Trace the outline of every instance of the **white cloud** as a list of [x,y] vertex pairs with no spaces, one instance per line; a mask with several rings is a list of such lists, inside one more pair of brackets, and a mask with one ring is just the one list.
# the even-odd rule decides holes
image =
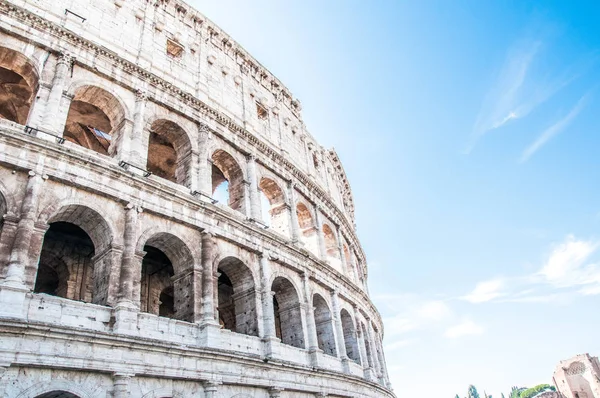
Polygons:
[[421,318],[434,321],[439,321],[447,318],[452,315],[452,311],[446,302],[439,300],[434,301],[428,301],[422,304],[417,311],[418,314]]
[[522,163],[526,161],[547,142],[552,138],[564,130],[576,117],[581,111],[585,105],[587,100],[587,95],[584,95],[576,104],[567,115],[562,118],[549,127],[539,135],[533,143],[525,149],[521,157],[520,162]]
[[467,295],[461,298],[472,303],[481,303],[493,300],[503,295],[502,291],[505,285],[504,279],[494,279],[492,280],[486,281],[478,283],[473,291]]
[[588,274],[589,267],[585,267],[584,264],[593,253],[597,251],[600,242],[577,240],[573,235],[568,235],[564,242],[556,246],[552,251],[539,273],[544,276],[547,281],[560,285],[570,285],[582,282],[582,277],[586,279],[584,274]]
[[600,247],[600,241],[578,239],[572,235],[568,235],[564,241],[554,246],[543,262],[538,271],[529,275],[506,278],[498,278],[478,283],[473,291],[461,298],[472,303],[495,302],[547,303],[551,302],[564,303],[579,295],[600,295],[600,266],[590,261]]
[[509,50],[497,78],[490,88],[483,102],[472,131],[471,139],[464,153],[468,154],[473,150],[479,139],[489,132],[505,125],[511,121],[523,118],[530,114],[535,108],[546,101],[558,91],[570,83],[577,76],[573,74],[569,76],[565,74],[544,79],[539,77],[543,74],[532,72],[532,67],[539,55],[543,43],[538,40],[521,40],[513,45]]
[[451,339],[472,335],[478,335],[484,333],[484,328],[480,325],[476,323],[471,320],[464,320],[464,321],[446,330],[444,336],[448,338],[453,338]]

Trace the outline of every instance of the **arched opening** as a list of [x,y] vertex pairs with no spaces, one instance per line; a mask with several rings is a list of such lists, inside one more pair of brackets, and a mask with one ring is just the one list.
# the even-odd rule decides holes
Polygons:
[[327,259],[332,266],[340,270],[341,270],[341,264],[340,253],[338,245],[336,236],[332,229],[328,224],[323,224],[323,230]]
[[114,156],[116,149],[114,143],[119,141],[125,118],[125,111],[115,96],[100,87],[86,85],[77,89],[71,102],[63,134],[66,140],[105,155]]
[[147,170],[160,177],[179,184],[189,187],[191,180],[191,143],[186,133],[180,126],[173,122],[166,120],[158,120],[153,122],[150,128],[147,163]]
[[314,316],[317,334],[318,346],[326,355],[337,356],[333,323],[331,312],[324,298],[320,294],[315,294],[313,298]]
[[0,119],[6,119],[13,122],[24,125],[26,124],[33,100],[38,88],[38,75],[32,63],[22,54],[13,50],[4,47],[0,47]]
[[296,207],[297,217],[299,225],[300,231],[300,238],[305,247],[314,254],[319,255],[317,229],[313,220],[312,214],[304,203],[298,203]]
[[263,220],[272,229],[284,235],[289,235],[289,219],[285,199],[283,192],[277,183],[268,178],[262,178],[259,183],[259,188],[262,198]]
[[215,198],[228,204],[229,208],[243,212],[245,211],[244,196],[244,176],[241,168],[232,156],[228,153],[222,150],[216,150],[212,156],[212,193]]
[[140,307],[140,311],[164,317],[175,318],[175,310],[174,306],[172,277],[174,276],[174,272],[172,264],[166,254],[156,247],[147,244],[143,247],[145,253],[142,263],[141,296]]
[[251,271],[245,264],[238,259],[233,257],[228,257],[220,261],[218,268],[219,277],[218,280],[218,310],[220,323],[223,328],[239,333],[254,336],[258,336],[258,327],[256,309],[256,293],[254,281]]
[[142,263],[140,287],[140,311],[164,317],[187,321],[192,321],[194,313],[193,276],[187,277],[178,277],[193,268],[194,263],[192,255],[186,244],[177,237],[169,233],[157,233],[147,240],[143,247],[145,253]]
[[79,396],[69,392],[63,391],[53,391],[45,393],[36,396],[35,398],[80,398]]
[[106,281],[107,275],[110,271],[111,267],[110,263],[106,263],[96,254],[105,252],[109,247],[112,241],[112,234],[105,220],[95,211],[87,207],[79,205],[70,205],[61,208],[54,216],[49,219],[49,227],[45,234],[35,274],[34,293],[44,293],[69,299],[100,304],[106,304],[108,287]]
[[292,283],[288,280],[282,277],[277,277],[272,284],[274,314],[275,318],[276,335],[284,343],[299,348],[306,348],[305,343],[303,329],[301,308],[298,295]]
[[360,356],[358,348],[357,339],[357,335],[354,322],[350,314],[344,309],[341,309],[340,315],[342,326],[346,351],[348,358],[360,364]]

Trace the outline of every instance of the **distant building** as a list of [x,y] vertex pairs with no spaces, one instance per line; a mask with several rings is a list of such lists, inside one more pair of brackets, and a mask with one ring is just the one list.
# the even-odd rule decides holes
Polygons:
[[588,354],[581,354],[570,359],[561,361],[554,372],[553,380],[558,392],[560,392],[564,398],[600,398],[600,364],[597,357],[592,357]]

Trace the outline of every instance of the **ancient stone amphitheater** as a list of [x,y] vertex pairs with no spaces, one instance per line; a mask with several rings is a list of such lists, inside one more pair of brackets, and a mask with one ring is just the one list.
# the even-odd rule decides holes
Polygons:
[[336,151],[323,149],[307,131],[301,116],[301,106],[283,84],[202,14],[177,0],[0,0],[0,211],[3,216],[0,237],[0,397],[38,398],[163,397],[392,397],[382,346],[383,322],[368,296],[366,260],[355,232],[353,197]]

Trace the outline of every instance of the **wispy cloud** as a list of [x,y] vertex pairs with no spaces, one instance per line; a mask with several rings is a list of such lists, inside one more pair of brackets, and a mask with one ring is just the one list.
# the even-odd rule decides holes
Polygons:
[[520,159],[521,163],[525,162],[548,141],[555,136],[563,131],[574,120],[584,107],[587,102],[588,95],[587,94],[582,97],[579,100],[569,112],[569,113],[542,132],[532,144],[525,149]]
[[579,295],[600,295],[600,266],[590,260],[598,252],[600,248],[600,240],[588,240],[578,239],[572,235],[568,235],[562,242],[553,246],[536,273],[523,276],[499,278],[479,282],[471,292],[461,298],[472,303],[497,302],[527,302],[532,303],[565,302]]
[[533,67],[541,52],[543,45],[542,40],[521,40],[513,45],[509,50],[497,77],[486,95],[473,127],[470,141],[464,151],[465,154],[469,154],[484,135],[507,124],[512,121],[526,117],[537,107],[546,101],[562,88],[569,84],[577,75],[571,72],[555,73],[543,73],[537,70],[532,72]]
[[467,295],[462,298],[465,300],[474,303],[480,303],[489,301],[500,297],[504,294],[503,291],[504,285],[505,283],[503,279],[498,278],[498,279],[489,280],[478,283],[473,291]]
[[469,319],[466,319],[460,323],[451,327],[447,329],[444,335],[445,337],[453,339],[466,336],[475,335],[479,335],[484,332],[484,328],[480,325]]

